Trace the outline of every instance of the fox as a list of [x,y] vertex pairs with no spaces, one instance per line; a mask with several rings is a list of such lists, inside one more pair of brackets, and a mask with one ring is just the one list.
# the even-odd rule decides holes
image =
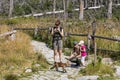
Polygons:
[[62,67],[63,72],[62,70],[63,73],[67,73],[66,69],[64,68],[70,66],[70,62],[68,60],[66,63],[58,62],[54,62],[54,66],[49,69],[54,69],[55,67],[57,72],[58,71],[58,67]]

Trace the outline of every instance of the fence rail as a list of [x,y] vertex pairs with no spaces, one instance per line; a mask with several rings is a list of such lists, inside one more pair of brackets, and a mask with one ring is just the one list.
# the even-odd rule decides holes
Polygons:
[[[109,40],[116,41],[120,42],[120,39],[118,39],[106,37],[94,35],[89,35],[92,37],[103,39]],[[67,36],[81,36],[86,37],[90,34],[77,34],[67,33]]]
[[39,28],[15,28],[12,30],[36,30],[34,29],[41,30],[48,30],[50,28],[41,28],[37,27]]
[[[120,39],[110,38],[110,37],[103,37],[104,36],[90,35],[90,34],[73,34],[69,32],[65,32],[65,37],[69,37],[69,36],[82,36],[82,37],[87,37],[89,41],[88,42],[89,42],[88,45],[91,49],[94,49],[94,47],[90,47],[90,41],[93,38],[105,39],[105,40],[117,41],[117,42],[120,42]],[[35,35],[34,36],[36,36],[38,33],[39,30],[47,30],[49,35],[49,34],[51,27],[48,28],[39,28],[38,26],[37,28],[14,28],[13,31],[10,32],[7,32],[8,33],[0,34],[0,37],[3,37],[3,36],[10,36],[13,37],[12,40],[15,38],[15,34],[17,30],[33,30]],[[110,52],[120,52],[120,51],[108,50],[106,49],[97,48],[97,50],[102,50],[102,51],[110,51]],[[14,34],[14,37],[13,37]],[[12,36],[11,35],[12,35]],[[88,48],[89,49],[89,48]]]
[[0,34],[0,37],[8,36],[16,33],[15,29],[14,31],[7,32],[2,34]]
[[16,39],[15,38],[16,30],[14,30],[12,31],[1,34],[0,33],[0,37],[2,37],[12,40]]

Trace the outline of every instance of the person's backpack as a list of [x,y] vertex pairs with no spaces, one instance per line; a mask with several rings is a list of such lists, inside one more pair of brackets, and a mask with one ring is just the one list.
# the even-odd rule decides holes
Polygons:
[[[62,31],[62,29],[64,28],[60,27],[60,31]],[[55,28],[54,26],[53,28]]]
[[[50,34],[52,32],[52,28],[50,28],[49,30]],[[60,31],[62,31],[62,29],[64,28],[60,27]],[[54,27],[53,26],[53,28],[54,28]]]

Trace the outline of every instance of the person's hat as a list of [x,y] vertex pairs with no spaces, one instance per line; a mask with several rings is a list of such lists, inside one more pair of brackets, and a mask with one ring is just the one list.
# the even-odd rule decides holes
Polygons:
[[76,41],[73,42],[74,46],[75,45],[79,43]]
[[79,45],[84,44],[84,41],[82,40],[78,43]]

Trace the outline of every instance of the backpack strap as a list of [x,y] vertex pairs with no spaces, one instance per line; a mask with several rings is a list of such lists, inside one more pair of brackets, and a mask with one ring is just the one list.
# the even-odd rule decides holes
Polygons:
[[62,31],[62,29],[64,28],[60,27],[60,31]]

